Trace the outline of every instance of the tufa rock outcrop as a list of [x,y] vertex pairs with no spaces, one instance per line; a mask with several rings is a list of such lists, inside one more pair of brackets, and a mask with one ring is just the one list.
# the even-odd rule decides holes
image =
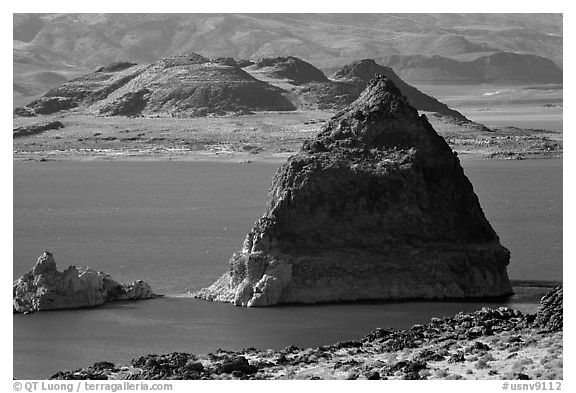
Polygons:
[[232,256],[228,271],[211,286],[198,292],[196,296],[202,299],[229,302],[243,306],[266,306],[282,303],[338,302],[364,299],[471,298],[504,296],[512,293],[506,269],[509,262],[509,251],[500,244],[499,239],[484,215],[477,197],[456,156],[423,116],[418,113],[388,78],[380,76],[372,80],[358,99],[331,119],[316,138],[305,143],[300,153],[290,158],[276,173],[269,194],[266,212],[246,237],[241,251]]
[[90,307],[97,306],[109,301],[122,300],[137,300],[155,297],[150,286],[144,281],[138,280],[130,284],[121,284],[112,279],[108,274],[85,267],[79,267],[71,266],[62,272],[57,270],[55,261],[51,253],[46,251],[38,260],[32,270],[20,277],[13,285],[13,311],[20,313],[27,313],[39,311]]

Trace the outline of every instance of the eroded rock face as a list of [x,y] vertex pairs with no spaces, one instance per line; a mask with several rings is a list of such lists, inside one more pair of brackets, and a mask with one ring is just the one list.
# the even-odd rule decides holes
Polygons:
[[276,173],[269,194],[266,212],[246,237],[242,250],[231,258],[229,270],[214,284],[196,294],[198,298],[229,302],[244,306],[264,306],[282,303],[303,303],[345,301],[364,299],[467,298],[502,296],[512,293],[506,269],[510,252],[500,244],[498,237],[484,216],[477,197],[456,156],[423,116],[418,113],[388,78],[380,76],[372,80],[358,99],[331,119],[316,138],[305,143],[300,153],[290,158]]
[[33,269],[13,283],[13,308],[15,312],[26,313],[38,311],[77,308],[98,306],[108,301],[121,300],[134,300],[151,298],[155,296],[151,288],[146,282],[139,280],[129,284],[121,284],[112,279],[108,274],[90,268],[70,266],[62,272],[57,271],[55,260],[50,252],[45,252],[38,260]]

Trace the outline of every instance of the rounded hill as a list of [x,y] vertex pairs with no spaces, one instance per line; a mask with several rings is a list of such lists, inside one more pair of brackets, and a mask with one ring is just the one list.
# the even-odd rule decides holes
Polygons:
[[229,113],[244,113],[252,111],[286,111],[295,109],[293,104],[282,95],[282,90],[254,78],[238,66],[215,62],[196,54],[188,54],[161,59],[147,66],[138,66],[132,63],[122,62],[99,68],[96,72],[77,78],[51,90],[42,97],[29,104],[23,109],[33,114],[44,114],[73,109],[83,112],[107,115],[151,115],[184,117],[188,116],[221,115]]

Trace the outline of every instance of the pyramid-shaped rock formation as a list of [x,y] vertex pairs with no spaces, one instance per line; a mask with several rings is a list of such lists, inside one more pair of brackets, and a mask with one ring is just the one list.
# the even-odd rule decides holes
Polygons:
[[509,262],[509,251],[500,244],[499,239],[484,215],[477,197],[456,156],[423,116],[418,113],[388,78],[380,76],[372,80],[358,99],[330,120],[316,138],[305,143],[301,151],[278,169],[269,192],[266,212],[247,235],[241,251],[233,255],[227,272],[211,286],[198,292],[196,296],[203,299],[229,302],[244,306],[266,306],[282,303],[302,303],[347,301],[364,299],[463,298],[502,296],[512,293],[506,269]]

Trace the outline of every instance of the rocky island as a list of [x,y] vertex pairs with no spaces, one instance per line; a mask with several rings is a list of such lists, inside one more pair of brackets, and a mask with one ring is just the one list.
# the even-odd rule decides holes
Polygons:
[[413,106],[420,110],[433,112],[461,123],[475,124],[459,113],[401,80],[391,68],[382,66],[370,58],[345,66],[334,75],[333,80],[328,79],[322,71],[311,64],[293,56],[261,59],[256,62],[226,58],[209,59],[197,53],[187,53],[160,59],[152,64],[144,65],[128,62],[116,62],[99,68],[93,72],[74,79],[52,89],[42,96],[24,106],[15,109],[14,114],[19,117],[32,117],[46,115],[68,113],[107,117],[126,117],[145,116],[155,118],[218,116],[247,114],[253,111],[280,111],[289,112],[298,109],[341,109],[356,99],[374,75],[385,75],[392,80]]
[[305,142],[301,150],[278,169],[269,192],[266,212],[247,235],[241,251],[232,256],[228,271],[211,286],[195,294],[200,299],[229,302],[239,306],[269,306],[281,303],[337,302],[370,299],[397,299],[482,298],[509,295],[512,291],[506,270],[510,255],[485,217],[471,183],[465,175],[457,156],[436,132],[424,116],[420,116],[390,79],[380,75],[371,81],[358,99],[328,121],[316,138]]
[[121,284],[111,278],[108,274],[86,267],[71,266],[62,272],[57,271],[56,263],[52,254],[46,251],[38,260],[32,270],[26,273],[13,283],[13,311],[17,313],[29,313],[37,311],[82,308],[98,306],[110,301],[148,299],[156,296],[149,285],[140,279],[130,284]]

